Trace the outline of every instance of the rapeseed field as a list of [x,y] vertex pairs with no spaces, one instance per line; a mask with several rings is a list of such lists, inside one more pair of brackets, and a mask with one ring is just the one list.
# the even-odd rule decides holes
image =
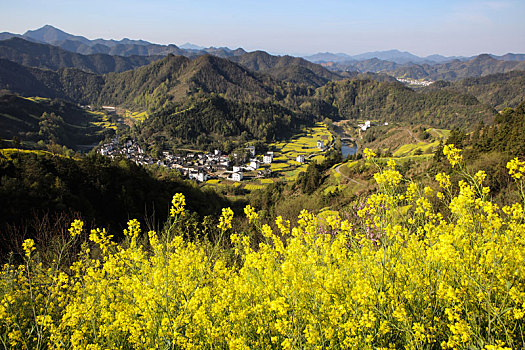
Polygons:
[[439,173],[434,187],[422,187],[403,178],[391,159],[384,169],[374,162],[374,152],[365,149],[366,158],[379,169],[374,177],[379,187],[353,215],[327,213],[319,217],[303,209],[295,226],[277,216],[274,228],[262,223],[255,209],[247,205],[244,211],[252,229],[239,232],[233,229],[233,211],[225,207],[216,227],[216,241],[185,239],[174,230],[187,214],[184,195],[176,194],[173,198],[169,219],[161,232],[143,231],[138,221],[129,220],[124,243],[116,244],[105,230],[92,230],[74,262],[64,268],[61,258],[85,234],[84,223],[78,220],[70,224],[70,237],[52,264],[44,266],[39,258],[39,249],[31,239],[24,241],[25,263],[21,265],[5,265],[0,276],[0,340],[4,348],[39,349],[396,349],[524,349],[525,283],[525,235],[524,190],[525,162],[516,158],[506,165],[521,195],[520,202],[501,207],[492,202],[484,171],[471,174],[463,167],[461,150],[448,144],[443,151],[461,179],[456,187],[449,174]]

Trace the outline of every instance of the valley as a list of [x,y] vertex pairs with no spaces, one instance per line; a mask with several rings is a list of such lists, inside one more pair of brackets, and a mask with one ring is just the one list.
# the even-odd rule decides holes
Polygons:
[[[327,52],[301,57],[271,54],[265,51],[154,43],[138,39],[90,39],[47,26],[20,34],[0,32],[0,261],[0,342],[5,348],[40,349],[449,349],[510,350],[524,345],[525,291],[525,54],[420,57],[399,50],[375,51],[354,55]],[[169,20],[178,24],[172,10]]]

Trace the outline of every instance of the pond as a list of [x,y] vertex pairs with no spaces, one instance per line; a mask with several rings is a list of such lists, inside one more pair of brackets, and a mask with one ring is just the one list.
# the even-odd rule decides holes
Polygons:
[[347,144],[343,143],[341,148],[342,152],[342,155],[343,159],[347,157],[348,156],[356,154],[357,148],[355,145],[351,144]]

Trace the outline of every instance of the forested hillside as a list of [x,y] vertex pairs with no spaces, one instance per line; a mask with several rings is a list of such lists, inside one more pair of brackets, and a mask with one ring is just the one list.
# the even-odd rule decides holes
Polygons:
[[[462,127],[470,130],[479,122],[490,123],[496,112],[487,104],[483,104],[467,92],[465,88],[436,87],[415,91],[401,84],[379,76],[364,76],[336,81],[328,81],[305,66],[294,63],[290,65],[279,63],[272,68],[273,76],[249,70],[229,60],[207,55],[193,59],[171,55],[148,65],[124,72],[98,75],[70,68],[53,71],[27,67],[5,60],[0,69],[0,88],[7,89],[26,96],[38,96],[64,99],[71,102],[83,104],[119,106],[138,111],[149,110],[152,117],[144,127],[149,131],[141,136],[161,135],[171,146],[179,144],[191,144],[205,147],[224,137],[240,140],[240,136],[245,132],[245,139],[253,137],[263,140],[271,140],[289,135],[300,125],[307,125],[325,118],[336,120],[347,119],[367,119],[392,122],[421,123],[442,128]],[[514,90],[519,88],[520,77],[509,76],[507,80],[518,79],[506,93],[505,99]],[[301,77],[296,83],[291,82],[291,72]],[[156,118],[165,118],[170,115],[178,115],[159,122]],[[171,125],[164,130],[167,122]]]
[[104,85],[104,77],[72,68],[62,69],[55,71],[26,67],[4,59],[0,59],[0,89],[4,89],[27,97],[34,96],[49,98],[59,98],[67,100],[70,102],[84,104],[95,103],[99,98],[100,91]]
[[410,123],[427,123],[434,126],[451,128],[456,127],[472,128],[478,122],[491,122],[496,112],[491,107],[481,104],[474,96],[443,90],[439,90],[428,92],[417,92],[398,83],[380,82],[369,80],[359,80],[351,81],[345,81],[329,83],[316,91],[315,97],[322,103],[335,106],[341,119],[378,119],[384,121],[394,121]]
[[126,57],[104,54],[98,54],[84,55],[68,51],[56,46],[36,43],[17,38],[0,41],[0,58],[9,60],[25,66],[41,68],[52,70],[58,70],[62,68],[76,68],[89,72],[99,74],[104,74],[112,72],[122,72],[146,65],[163,57],[164,56],[130,56]]
[[279,80],[288,81],[295,83],[305,83],[316,87],[320,86],[329,81],[338,80],[342,78],[339,74],[330,71],[320,65],[312,63],[302,58],[289,56],[274,56],[262,51],[256,51],[229,58],[230,60],[235,62],[252,71],[262,72],[270,75]]
[[[99,226],[119,231],[123,222],[130,217],[138,218],[142,221],[149,220],[153,226],[165,220],[172,195],[177,192],[184,193],[188,199],[188,206],[202,217],[217,212],[229,203],[214,192],[203,192],[196,186],[169,172],[147,170],[125,159],[114,160],[97,155],[92,155],[75,159],[40,151],[22,151],[6,149],[0,151],[0,197],[3,203],[10,204],[0,206],[0,240],[7,242],[8,227],[13,224],[16,228],[27,227],[31,220],[46,215],[67,214],[69,219],[80,217]],[[8,253],[4,250],[2,254]]]
[[312,124],[315,116],[289,109],[274,101],[258,102],[245,102],[228,99],[215,94],[210,95],[202,94],[193,97],[184,103],[169,105],[153,114],[144,122],[135,126],[133,133],[142,143],[151,145],[157,149],[175,149],[182,146],[188,146],[200,148],[217,148],[229,152],[235,147],[241,147],[245,143],[251,140],[259,140],[265,142],[270,142],[285,138],[304,127]]
[[62,100],[42,99],[27,99],[5,92],[0,92],[0,138],[12,140],[16,140],[18,146],[38,143],[42,146],[51,144],[62,145],[72,149],[77,149],[82,145],[86,146],[95,145],[114,133],[112,129],[105,129],[93,123],[100,122],[100,115],[91,114],[75,105]]
[[456,92],[467,93],[476,97],[479,101],[490,105],[498,110],[502,110],[506,107],[517,107],[521,102],[525,101],[525,71],[511,71],[513,72],[493,74],[478,78],[468,78],[452,83],[449,85],[445,84],[445,89]]
[[519,157],[525,155],[525,101],[514,109],[506,108],[495,118],[494,123],[486,126],[477,128],[471,136],[471,138],[474,143],[474,148],[480,153],[490,152],[494,151],[503,152],[511,156]]

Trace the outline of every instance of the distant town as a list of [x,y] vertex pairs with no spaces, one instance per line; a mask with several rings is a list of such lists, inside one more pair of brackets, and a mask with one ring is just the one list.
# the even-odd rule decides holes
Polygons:
[[424,80],[419,80],[408,78],[396,78],[398,81],[408,85],[423,86],[429,86],[434,83],[432,82],[434,81]]

